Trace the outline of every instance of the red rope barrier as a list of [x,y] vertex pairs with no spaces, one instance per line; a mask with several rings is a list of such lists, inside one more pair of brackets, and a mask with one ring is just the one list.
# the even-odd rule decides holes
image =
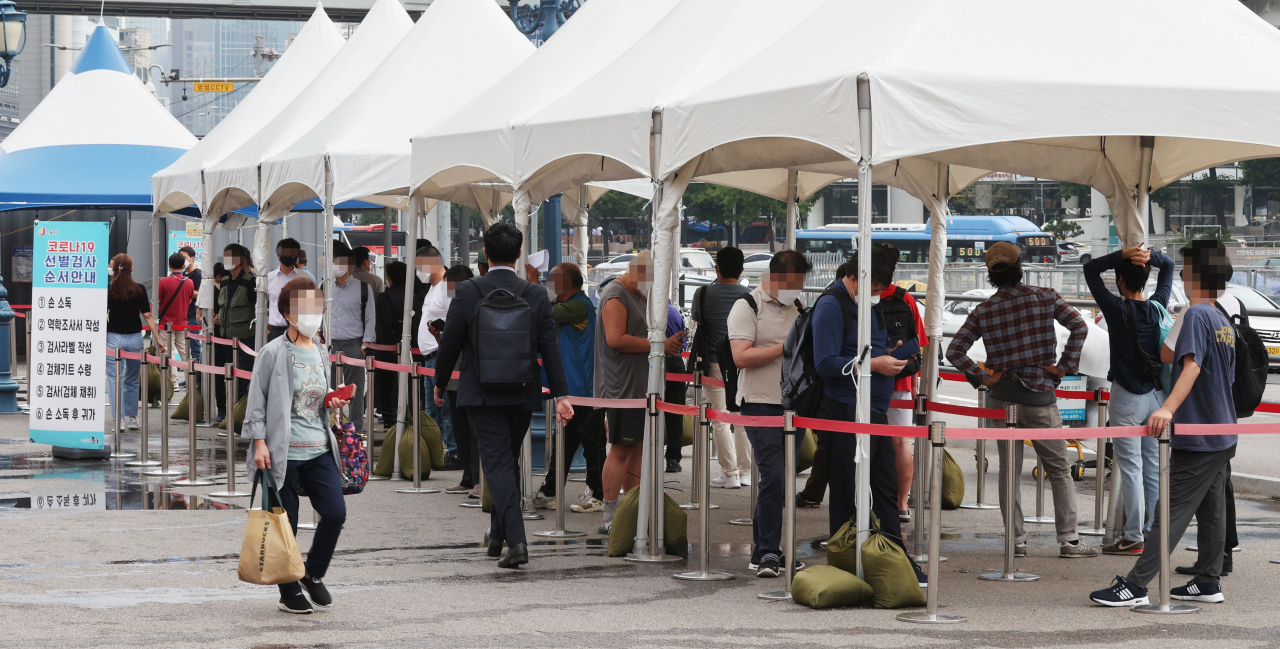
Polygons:
[[710,377],[703,377],[702,381],[705,386],[709,386],[713,387],[724,388],[725,385],[723,380]]
[[192,368],[196,371],[221,376],[225,376],[225,368],[221,367],[206,365],[195,363]]
[[897,437],[928,438],[928,427],[906,426],[893,426],[877,424],[836,421],[803,417],[793,417],[793,423],[798,428],[807,428],[817,431],[824,431]]
[[396,345],[380,344],[370,343],[366,348],[371,349],[378,351],[386,351],[393,352],[397,351]]
[[941,379],[950,381],[963,382],[968,382],[967,378],[963,374],[947,372],[940,372],[939,375]]
[[926,405],[927,410],[931,412],[936,412],[981,418],[1001,420],[1005,420],[1006,414],[1003,409],[983,408],[964,406],[934,402],[930,401]]
[[673,382],[692,383],[693,381],[693,374],[667,373],[665,381]]
[[247,345],[241,341],[236,341],[237,344],[242,352],[249,354],[251,356],[255,357],[258,355],[257,351]]
[[698,406],[672,404],[662,401],[658,401],[657,406],[658,410],[669,413],[686,416],[696,416],[698,413]]
[[252,372],[244,370],[237,368],[233,368],[233,373],[236,378],[252,379]]
[[211,341],[216,344],[229,347],[233,347],[237,344],[237,340],[226,338],[220,338],[215,336],[210,338]]
[[890,404],[890,408],[899,409],[914,410],[915,406],[915,402],[910,400],[891,399]]
[[1047,429],[1017,428],[947,428],[946,437],[950,439],[1021,440],[1063,440],[1132,437],[1140,437],[1147,434],[1147,426],[1130,426],[1124,427],[1059,428]]
[[150,363],[154,363],[158,364],[162,362],[163,358],[158,356],[150,355],[152,354],[146,354],[146,360]]
[[373,360],[373,366],[378,369],[388,370],[401,373],[409,373],[413,371],[412,366],[403,364],[389,363]]
[[1280,413],[1280,404],[1263,402],[1255,409],[1255,412]]
[[17,311],[14,315],[17,317],[22,318],[26,318],[27,316],[28,315],[18,312]]
[[[1055,390],[1055,395],[1060,398],[1092,400],[1095,396],[1095,393],[1091,391],[1079,391]],[[1102,395],[1104,400],[1110,400],[1110,392],[1103,391]]]
[[122,359],[133,360],[141,360],[142,354],[141,352],[128,352],[123,350],[119,353]]
[[707,419],[714,421],[719,421],[731,424],[758,427],[767,427],[780,428],[784,425],[782,416],[745,416],[737,414],[723,412],[712,409],[707,409]]
[[1175,424],[1174,431],[1174,436],[1193,435],[1226,435],[1249,434],[1269,434],[1280,433],[1280,423],[1251,423],[1247,424]]

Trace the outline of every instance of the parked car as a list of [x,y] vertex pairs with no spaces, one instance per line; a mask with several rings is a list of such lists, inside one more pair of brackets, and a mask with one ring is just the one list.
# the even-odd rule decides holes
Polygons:
[[752,285],[756,285],[760,283],[762,277],[768,270],[769,264],[775,253],[769,252],[760,252],[746,255],[744,259],[744,269],[741,278],[747,280]]
[[[971,311],[982,302],[976,301],[972,302],[966,301],[948,301],[943,308],[943,337],[954,337],[967,318]],[[997,290],[993,288],[972,289],[961,294],[965,296],[974,296],[984,298],[991,297]]]

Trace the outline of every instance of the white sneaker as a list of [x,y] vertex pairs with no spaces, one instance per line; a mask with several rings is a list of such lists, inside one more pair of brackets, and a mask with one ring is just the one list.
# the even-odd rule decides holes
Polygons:
[[742,487],[749,487],[751,484],[751,479],[749,474],[745,475],[739,475],[739,482]]
[[136,416],[125,417],[125,423],[126,429],[131,430],[136,430],[140,429],[140,422]]
[[534,496],[533,503],[535,509],[554,510],[557,508],[556,500],[552,497],[549,497],[540,491],[537,491]]
[[739,477],[735,475],[723,475],[720,477],[716,478],[711,481],[711,485],[716,488],[735,489],[742,487]]
[[604,502],[593,497],[587,497],[584,501],[575,503],[570,506],[571,511],[578,513],[604,512]]

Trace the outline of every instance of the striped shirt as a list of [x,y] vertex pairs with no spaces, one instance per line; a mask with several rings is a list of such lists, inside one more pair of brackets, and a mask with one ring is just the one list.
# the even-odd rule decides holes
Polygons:
[[[977,306],[958,331],[946,354],[948,360],[976,386],[986,379],[986,374],[968,355],[968,349],[981,338],[986,348],[986,368],[995,371],[1004,370],[1006,377],[1018,380],[1024,387],[1034,392],[1044,392],[1056,388],[1057,378],[1038,366],[1055,364],[1068,375],[1077,371],[1082,348],[1088,332],[1087,324],[1078,311],[1072,307],[1053,289],[1019,284],[1011,288],[1001,288],[986,301]],[[1070,335],[1060,360],[1055,359],[1056,343],[1055,320],[1069,331]]]

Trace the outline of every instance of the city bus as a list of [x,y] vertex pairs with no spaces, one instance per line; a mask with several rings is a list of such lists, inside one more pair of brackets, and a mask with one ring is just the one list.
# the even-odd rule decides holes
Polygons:
[[[1057,263],[1059,255],[1055,237],[1052,233],[1043,231],[1027,219],[1015,216],[957,216],[948,216],[946,259],[947,264],[982,263],[986,248],[998,241],[1008,241],[1021,246],[1023,263]],[[928,263],[931,227],[927,224],[873,224],[872,229],[872,241],[890,243],[898,249],[902,263]],[[845,224],[830,224],[817,229],[799,230],[796,235],[796,250],[805,253],[841,253],[849,256],[856,247],[858,226]]]

